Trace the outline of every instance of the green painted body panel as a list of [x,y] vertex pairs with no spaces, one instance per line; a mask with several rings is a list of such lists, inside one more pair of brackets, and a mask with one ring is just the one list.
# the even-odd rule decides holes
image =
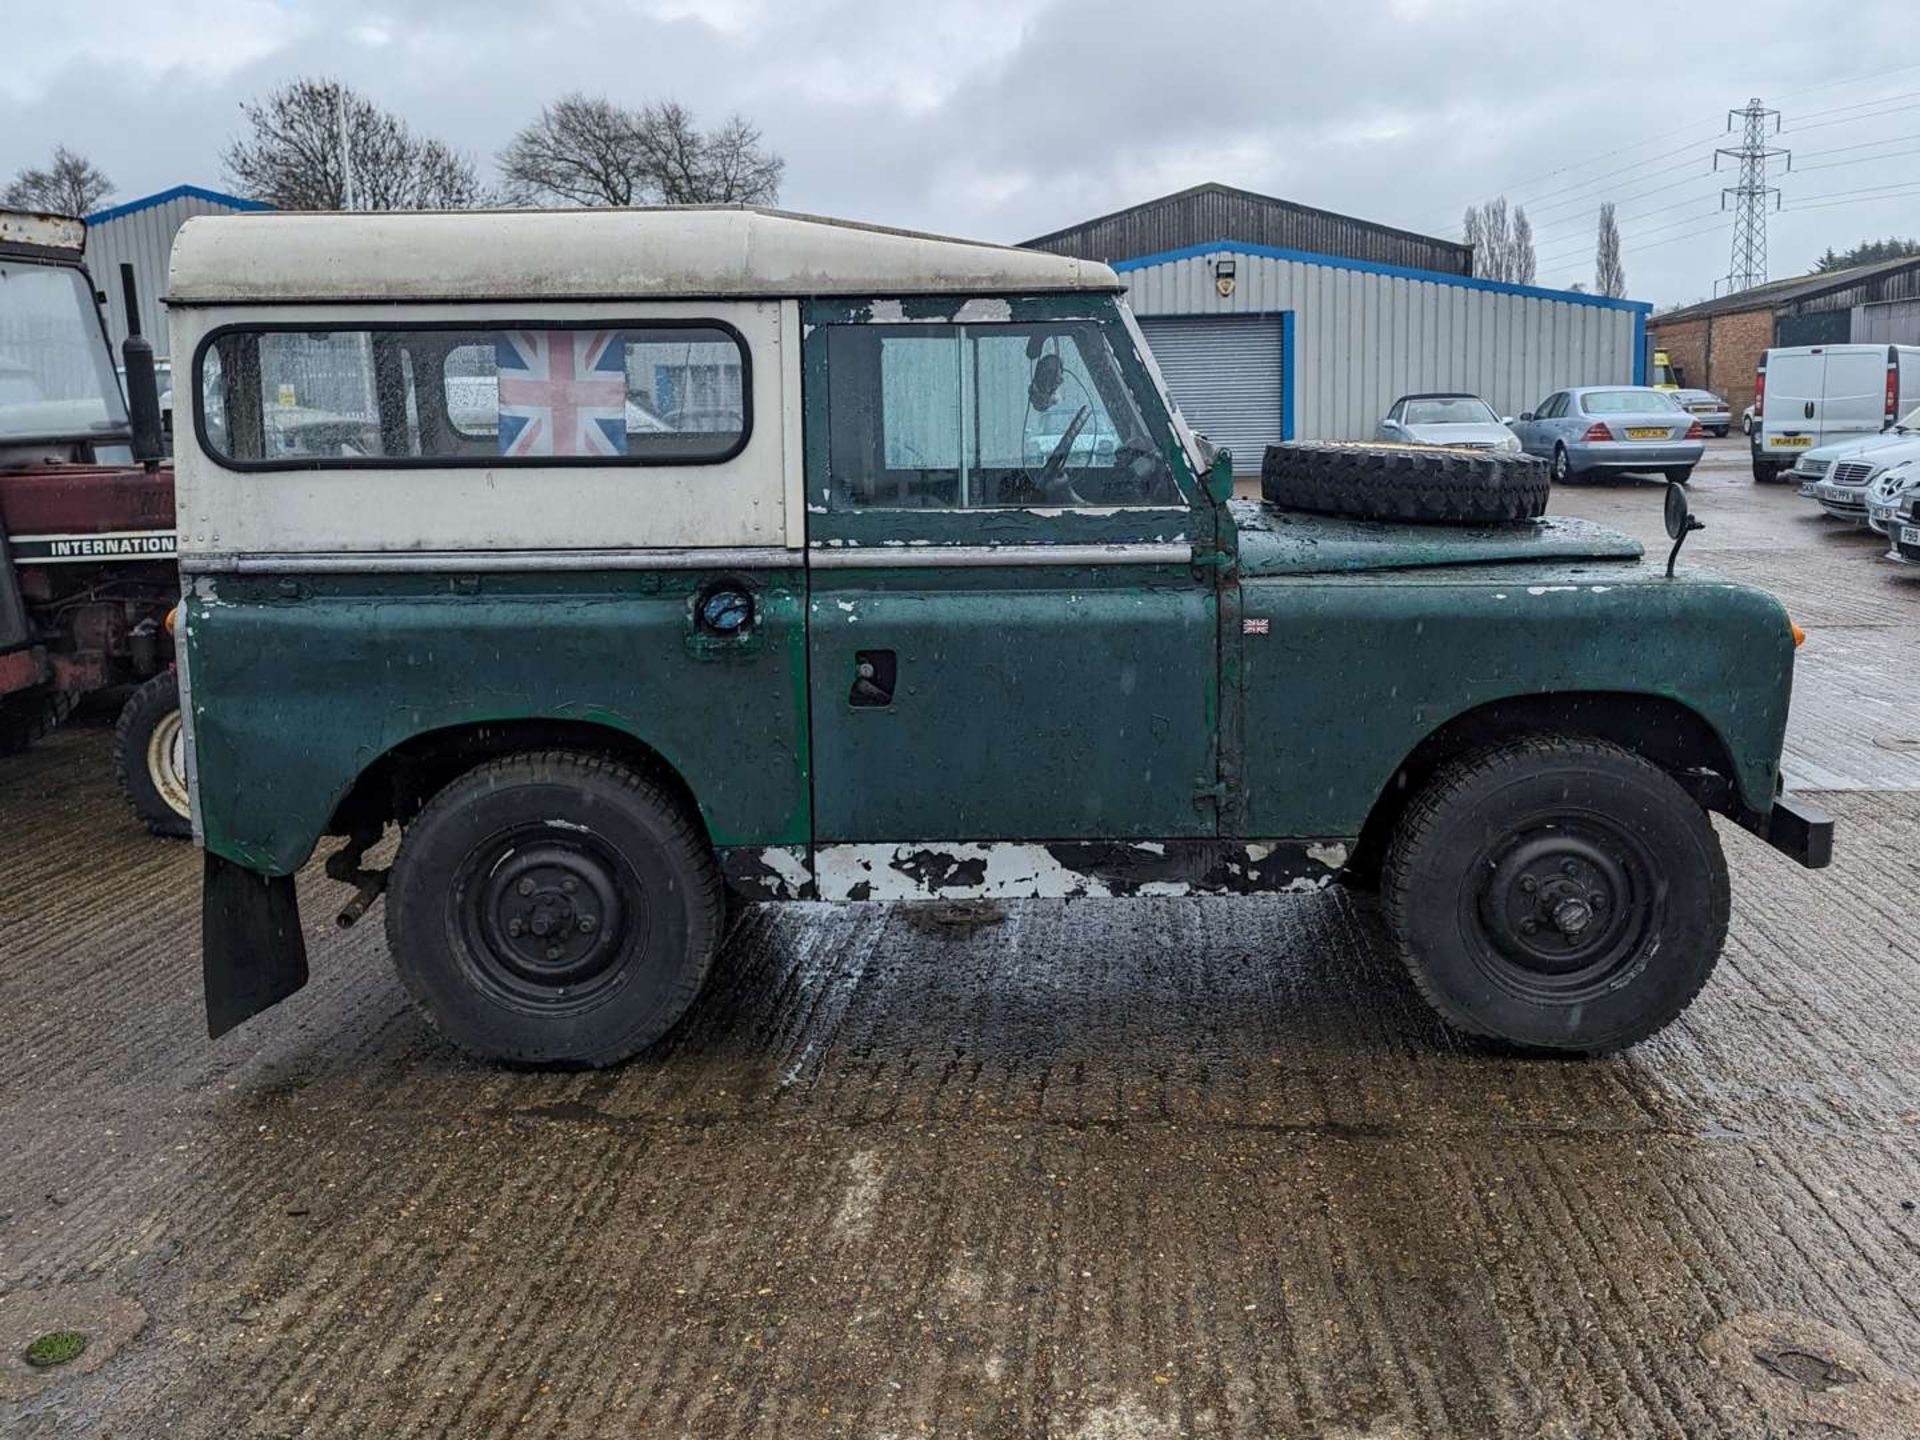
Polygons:
[[[819,570],[812,574],[812,674],[816,839],[824,841],[1163,839],[1216,833],[1216,811],[1195,798],[1215,778],[1216,690],[1216,592],[1184,565],[1053,568],[1003,567]],[[851,704],[858,654],[875,646],[891,651],[898,663],[891,705]]]
[[1574,692],[1642,694],[1674,700],[1700,714],[1728,747],[1743,802],[1757,812],[1770,808],[1786,721],[1794,651],[1787,617],[1777,601],[1760,591],[1694,574],[1672,580],[1646,562],[1596,561],[1253,578],[1242,585],[1243,618],[1267,623],[1268,634],[1244,637],[1241,659],[1244,734],[1245,833],[1252,835],[1355,835],[1402,760],[1432,731],[1474,707],[1514,696]]
[[1281,510],[1258,502],[1235,501],[1228,507],[1239,532],[1239,573],[1249,578],[1267,575],[1367,571],[1513,561],[1542,562],[1586,559],[1637,560],[1644,552],[1638,541],[1606,527],[1577,518],[1549,517],[1534,522],[1482,527],[1365,521]]
[[692,623],[693,598],[715,575],[706,572],[351,576],[199,577],[185,602],[200,810],[208,849],[264,874],[288,874],[305,862],[336,806],[363,770],[400,743],[447,727],[535,718],[585,722],[621,731],[657,751],[693,790],[715,844],[804,844],[811,835],[805,691],[804,573],[751,571],[759,617],[751,643],[731,645],[698,637]]

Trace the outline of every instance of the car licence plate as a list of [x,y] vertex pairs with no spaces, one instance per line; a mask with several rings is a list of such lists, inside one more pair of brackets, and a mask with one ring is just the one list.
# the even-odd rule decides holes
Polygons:
[[1894,517],[1896,512],[1894,507],[1873,505],[1869,507],[1870,518],[1883,522],[1891,521]]
[[1899,528],[1899,544],[1920,546],[1920,526],[1902,525]]
[[1664,427],[1629,427],[1626,432],[1627,438],[1631,440],[1663,440],[1670,438],[1670,431]]
[[1812,436],[1777,436],[1769,437],[1768,444],[1770,448],[1812,448]]

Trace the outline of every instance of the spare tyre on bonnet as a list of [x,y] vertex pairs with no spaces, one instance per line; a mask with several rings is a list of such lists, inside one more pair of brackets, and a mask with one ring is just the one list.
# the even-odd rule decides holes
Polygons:
[[1262,498],[1279,507],[1365,519],[1464,524],[1504,523],[1532,519],[1546,513],[1551,474],[1544,460],[1522,454],[1497,454],[1475,449],[1370,443],[1308,442],[1268,446],[1262,468]]

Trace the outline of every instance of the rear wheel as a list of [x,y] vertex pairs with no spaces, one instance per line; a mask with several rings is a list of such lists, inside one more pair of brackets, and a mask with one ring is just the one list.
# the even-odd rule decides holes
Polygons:
[[1752,459],[1752,470],[1753,478],[1756,483],[1769,483],[1777,480],[1783,467],[1774,462],[1762,459],[1757,453]]
[[1689,483],[1694,467],[1690,466],[1668,467],[1661,472],[1667,481],[1684,485]]
[[115,729],[115,769],[120,787],[138,817],[153,834],[174,839],[191,836],[191,811],[185,759],[185,737],[180,708],[177,673],[169,670],[150,678],[134,691],[122,708]]
[[1680,1014],[1710,977],[1724,942],[1729,914],[1729,881],[1717,837],[1705,814],[1662,770],[1628,752],[1599,740],[1554,735],[1509,742],[1460,759],[1437,773],[1409,808],[1387,853],[1381,889],[1390,924],[1417,987],[1441,1015],[1460,1029],[1531,1048],[1588,1054],[1620,1049],[1654,1034]]
[[387,933],[401,980],[432,1023],[459,1046],[487,1058],[531,1064],[601,1066],[624,1060],[661,1038],[682,1017],[702,986],[721,933],[722,885],[706,836],[676,797],[638,772],[605,757],[558,751],[506,757],[479,767],[441,790],[408,828],[396,858],[388,893]]
[[1556,444],[1553,453],[1550,472],[1552,482],[1556,484],[1566,483],[1578,479],[1582,473],[1573,468],[1569,454],[1564,445]]

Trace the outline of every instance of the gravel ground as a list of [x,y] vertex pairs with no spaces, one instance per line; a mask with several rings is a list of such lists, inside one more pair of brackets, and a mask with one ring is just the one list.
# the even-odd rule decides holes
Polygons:
[[[473,1064],[435,1039],[404,1003],[375,924],[331,930],[337,887],[305,877],[315,982],[291,1003],[210,1044],[197,995],[195,854],[138,832],[106,779],[107,731],[77,727],[0,769],[0,1429],[5,1436],[1033,1436],[1085,1440],[1198,1436],[1909,1436],[1920,1434],[1919,979],[1906,911],[1920,816],[1920,706],[1899,667],[1920,628],[1920,582],[1780,487],[1754,487],[1736,436],[1697,473],[1690,560],[1775,587],[1806,627],[1789,760],[1824,789],[1843,827],[1835,866],[1808,873],[1726,826],[1735,911],[1725,963],[1684,1020],[1629,1055],[1595,1063],[1518,1061],[1464,1045],[1431,1018],[1393,964],[1376,918],[1344,896],[1016,904],[983,912],[804,906],[753,913],[733,936],[706,997],[662,1051],[611,1073],[517,1073]],[[1660,540],[1659,486],[1626,483],[1565,489],[1553,504]],[[49,1375],[17,1362],[28,1338],[67,1323],[90,1336],[80,1361]]]

